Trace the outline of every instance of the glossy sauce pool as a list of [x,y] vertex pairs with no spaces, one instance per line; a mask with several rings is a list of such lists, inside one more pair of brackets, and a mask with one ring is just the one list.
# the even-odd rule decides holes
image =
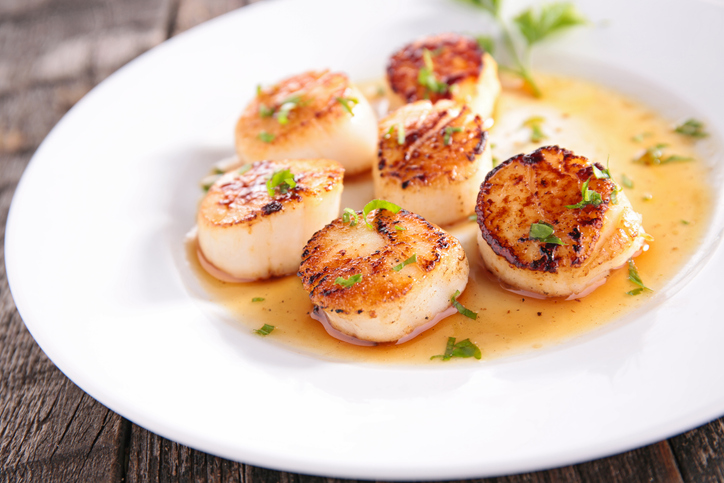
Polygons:
[[[333,339],[309,314],[313,307],[298,277],[292,276],[261,282],[237,284],[220,282],[209,275],[198,264],[193,245],[188,247],[188,260],[210,300],[224,306],[238,322],[239,329],[252,331],[270,323],[276,329],[266,337],[270,343],[281,343],[293,350],[328,359],[360,361],[375,363],[442,363],[437,359],[431,362],[430,357],[444,352],[448,337],[471,340],[480,348],[485,360],[546,348],[602,326],[641,306],[671,279],[696,250],[710,219],[713,193],[707,182],[708,170],[696,150],[695,140],[672,131],[673,121],[662,118],[651,109],[606,88],[576,79],[538,75],[537,79],[545,95],[543,99],[535,99],[513,88],[505,88],[498,103],[496,122],[489,134],[494,157],[501,161],[520,153],[528,153],[543,145],[556,144],[604,165],[608,162],[613,177],[621,186],[624,173],[633,183],[633,188],[623,188],[635,210],[642,214],[645,230],[654,237],[649,250],[634,259],[641,278],[654,291],[632,296],[625,293],[637,287],[629,281],[626,267],[613,273],[604,285],[582,299],[570,301],[533,299],[506,291],[482,269],[475,238],[478,228],[475,221],[467,221],[446,229],[461,240],[469,259],[471,269],[468,287],[458,300],[466,307],[478,313],[477,321],[455,314],[411,341],[400,345],[358,347]],[[369,174],[346,179],[342,207],[363,208],[359,201],[373,198]],[[695,160],[650,166],[633,162],[646,148],[665,143],[664,155],[691,157]],[[547,139],[531,143],[531,130],[522,124],[532,117],[542,117],[541,128]],[[376,83],[361,86],[373,99],[379,89]],[[473,358],[459,363],[477,363]],[[251,302],[255,298],[264,298],[262,302]]]

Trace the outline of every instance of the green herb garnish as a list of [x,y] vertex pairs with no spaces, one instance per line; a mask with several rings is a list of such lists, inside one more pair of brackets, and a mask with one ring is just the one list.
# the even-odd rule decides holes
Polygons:
[[448,126],[444,128],[443,141],[445,146],[447,146],[451,145],[452,141],[452,133],[459,132],[463,131],[461,127],[454,127]]
[[537,11],[531,7],[519,14],[513,19],[513,23],[517,30],[517,37],[514,36],[506,21],[502,18],[502,0],[461,0],[485,11],[491,15],[498,25],[502,35],[502,41],[510,56],[513,66],[506,69],[520,77],[528,86],[535,97],[540,97],[542,94],[531,74],[529,66],[532,47],[553,36],[574,27],[587,24],[587,20],[578,12],[573,4],[568,2],[560,2],[540,6]]
[[468,220],[471,221],[477,221],[477,214],[472,214],[468,216]]
[[262,142],[269,143],[273,142],[275,138],[275,135],[267,132],[265,131],[261,131],[257,136]]
[[479,360],[482,355],[480,349],[468,339],[466,339],[456,344],[456,337],[449,337],[446,346],[444,354],[432,356],[431,359],[440,358],[445,361],[449,360],[454,357],[465,358],[473,357]]
[[682,219],[681,222],[684,225],[690,225],[691,223],[687,220]]
[[629,189],[633,189],[634,187],[634,181],[625,174],[621,174],[621,181],[624,187],[628,188]]
[[648,132],[644,132],[642,133],[641,133],[632,137],[631,140],[638,143],[642,142],[645,137],[648,137],[652,135],[652,133]]
[[423,49],[423,60],[424,66],[419,69],[418,76],[418,82],[421,86],[425,87],[428,92],[443,94],[447,91],[449,87],[446,83],[439,80],[435,75],[433,66],[432,55],[428,49]]
[[597,192],[593,190],[589,190],[588,188],[591,178],[589,177],[583,184],[581,190],[582,200],[574,205],[566,205],[566,208],[573,209],[579,209],[584,207],[588,205],[599,206],[603,201],[601,195]]
[[677,155],[664,156],[663,150],[669,145],[659,143],[645,150],[639,157],[634,160],[634,162],[651,166],[665,164],[672,162],[681,162],[692,161],[694,158]]
[[351,97],[346,98],[344,97],[336,97],[337,102],[339,102],[348,113],[353,116],[354,115],[353,110],[354,106],[359,103],[358,99]]
[[398,135],[397,136],[397,141],[399,145],[404,145],[406,140],[406,135],[405,131],[404,126],[401,122],[397,126]]
[[222,175],[220,174],[213,174],[203,178],[200,183],[201,187],[204,192],[207,192],[210,188]]
[[530,143],[537,143],[548,137],[545,134],[542,130],[542,123],[546,120],[540,116],[534,116],[529,118],[523,123],[523,127],[527,127],[531,129]]
[[455,299],[462,293],[457,289],[451,298],[451,303],[457,310],[461,314],[473,320],[477,319],[477,313],[468,309],[461,304]]
[[400,231],[406,231],[406,228],[404,226],[396,225],[395,226],[395,230]]
[[394,213],[398,213],[401,209],[401,207],[395,204],[388,201],[379,199],[375,199],[366,204],[363,210],[363,219],[370,230],[375,228],[369,223],[368,219],[368,215],[372,210],[379,209],[385,209]]
[[359,221],[359,217],[357,213],[353,209],[349,208],[345,208],[342,215],[342,219],[343,223],[349,223],[350,227],[355,226]]
[[255,302],[261,302],[265,300],[265,298],[261,297],[255,297],[250,301]]
[[688,136],[696,138],[703,138],[709,135],[704,129],[705,127],[703,123],[697,120],[693,119],[688,119],[688,120],[674,128],[675,132]]
[[544,243],[551,243],[559,245],[565,245],[560,238],[554,235],[554,229],[552,225],[541,221],[531,224],[529,232],[529,238],[531,239],[540,241]]
[[477,35],[475,39],[480,49],[493,55],[495,48],[495,41],[492,37],[483,35]]
[[401,263],[393,267],[394,272],[398,272],[400,271],[406,266],[417,262],[417,258],[416,254],[413,254],[413,255]]
[[628,279],[633,283],[639,287],[626,293],[629,295],[637,295],[645,291],[653,291],[644,284],[638,273],[637,267],[631,258],[628,262]]
[[288,117],[290,112],[301,104],[301,95],[297,94],[289,97],[282,102],[276,114],[278,122],[283,125],[288,123]]
[[265,336],[269,335],[275,328],[275,326],[267,324],[264,324],[262,328],[258,329],[256,329],[253,331],[259,335],[264,336]]
[[356,274],[346,278],[340,277],[336,277],[335,284],[339,285],[345,288],[349,288],[359,282],[362,278],[362,274]]
[[294,176],[287,168],[273,173],[266,183],[267,190],[270,197],[274,197],[277,190],[282,194],[286,194],[288,190],[296,187],[296,183],[294,180]]
[[275,112],[274,108],[269,107],[262,103],[262,104],[259,105],[259,115],[263,118],[267,117],[271,117],[274,113]]

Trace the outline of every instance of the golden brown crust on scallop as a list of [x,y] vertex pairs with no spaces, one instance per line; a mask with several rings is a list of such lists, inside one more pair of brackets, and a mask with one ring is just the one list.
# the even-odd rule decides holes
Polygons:
[[453,97],[450,87],[443,93],[432,92],[417,81],[420,69],[424,67],[423,52],[426,49],[432,53],[433,69],[436,78],[451,87],[458,83],[477,82],[483,67],[482,57],[484,52],[473,38],[451,33],[426,37],[407,45],[392,55],[387,68],[387,77],[392,90],[409,102],[424,99],[428,99],[434,102],[441,99],[449,99]]
[[[277,84],[260,90],[256,97],[247,106],[236,125],[236,138],[237,150],[244,152],[249,149],[238,149],[247,146],[258,146],[261,150],[272,146],[281,147],[291,145],[308,133],[307,128],[328,129],[342,116],[349,116],[344,107],[337,99],[348,97],[350,86],[349,78],[344,74],[326,70],[305,72],[283,80]],[[279,121],[280,108],[291,99],[295,101],[295,107],[288,112],[286,124]],[[269,136],[266,142],[259,138],[261,132]]]
[[[425,186],[441,181],[448,182],[463,178],[479,168],[476,163],[477,156],[481,154],[487,143],[487,132],[483,130],[481,118],[471,112],[469,107],[456,104],[451,101],[441,101],[433,105],[428,100],[405,105],[380,122],[380,136],[378,158],[379,177],[397,180],[403,190],[412,185]],[[398,134],[401,124],[403,124],[404,135],[404,144],[399,143]]]
[[[476,212],[482,236],[496,254],[504,258],[516,268],[555,273],[562,269],[577,267],[586,263],[593,255],[613,193],[618,187],[609,179],[597,179],[587,159],[557,146],[542,147],[529,155],[519,155],[506,161],[491,171],[482,186],[477,201]],[[563,246],[531,239],[529,235],[531,224],[544,222],[553,226],[554,234],[564,242]],[[575,205],[582,200],[581,189],[584,182],[590,179],[588,189],[599,193],[603,201],[599,206],[589,205],[582,208],[567,208],[566,205]],[[596,164],[603,171],[603,166]]]
[[[309,241],[302,254],[302,262],[298,274],[313,303],[325,310],[340,313],[364,313],[362,308],[400,301],[421,279],[435,268],[450,246],[459,243],[444,231],[415,214],[401,209],[396,215],[387,210],[375,210],[371,223],[383,242],[377,247],[370,247],[370,252],[349,254],[344,239],[357,237],[360,230],[369,230],[361,219],[362,213],[358,212],[361,221],[354,227],[338,218],[314,235]],[[416,266],[420,269],[396,271],[392,268],[410,258],[414,253],[417,258]],[[359,282],[349,287],[344,287],[334,282],[339,276],[345,279],[358,274],[363,275]],[[377,315],[372,311],[367,314],[372,319]],[[404,231],[397,230],[395,226],[405,227]],[[464,260],[464,252],[460,250]]]
[[[244,172],[244,168],[230,171],[221,177],[209,190],[199,208],[199,221],[216,226],[229,226],[253,221],[283,210],[286,206],[300,202],[306,197],[312,197],[324,191],[329,191],[342,182],[344,170],[336,161],[321,159],[304,160],[260,161],[252,164],[250,169]],[[285,193],[278,189],[273,197],[269,196],[266,183],[274,173],[285,169],[290,170],[294,175],[296,186]]]

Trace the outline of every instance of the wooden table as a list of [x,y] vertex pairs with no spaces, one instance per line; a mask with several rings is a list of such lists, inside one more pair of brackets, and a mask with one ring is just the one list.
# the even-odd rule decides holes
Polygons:
[[[105,408],[66,378],[43,353],[25,327],[13,303],[5,274],[4,255],[0,255],[0,427],[0,482],[21,481],[54,482],[78,481],[101,482],[171,481],[256,482],[331,481],[323,478],[274,471],[242,464],[205,454],[155,435]],[[4,242],[5,222],[14,190],[31,156],[52,127],[89,90],[126,62],[170,37],[208,19],[251,2],[241,0],[0,0],[0,231]],[[548,471],[481,480],[519,482],[567,481],[724,481],[724,418],[697,429],[649,446],[612,457]]]

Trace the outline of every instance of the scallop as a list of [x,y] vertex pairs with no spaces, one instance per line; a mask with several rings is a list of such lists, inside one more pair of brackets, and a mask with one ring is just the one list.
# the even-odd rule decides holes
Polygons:
[[292,274],[296,272],[300,263],[302,250],[309,238],[338,215],[342,190],[343,169],[336,161],[323,159],[259,161],[228,172],[211,186],[199,207],[197,217],[199,258],[203,266],[213,275],[227,281],[248,281]]
[[652,238],[645,233],[641,215],[634,211],[627,197],[610,177],[607,170],[599,163],[591,164],[586,158],[556,146],[547,146],[527,155],[519,155],[506,161],[489,173],[479,193],[476,210],[480,231],[478,239],[479,251],[487,268],[511,289],[540,296],[578,298],[588,293],[606,281],[609,274],[648,247],[646,242]]
[[396,95],[396,105],[426,99],[435,102],[441,99],[451,99],[459,103],[468,105],[484,119],[491,117],[501,89],[496,62],[492,56],[482,50],[474,38],[457,34],[447,33],[423,38],[406,45],[391,56],[387,69],[387,78],[391,89]]
[[381,120],[379,129],[380,137],[377,164],[372,168],[375,197],[388,200],[424,217],[435,224],[445,225],[464,219],[474,212],[479,187],[492,167],[492,158],[488,140],[488,134],[483,128],[480,116],[472,112],[470,108],[447,100],[442,100],[433,105],[430,101],[418,101],[404,106]]
[[247,105],[236,126],[236,149],[239,156],[245,163],[268,159],[323,158],[336,160],[344,167],[347,175],[359,173],[369,169],[376,158],[377,128],[376,116],[371,106],[359,90],[352,85],[345,74],[327,71],[310,71],[286,79],[271,87],[259,88],[256,97]]
[[341,334],[354,341],[368,341],[372,343],[383,343],[407,340],[441,319],[440,314],[451,315],[451,297],[465,289],[468,279],[469,267],[465,253],[457,239],[418,215],[402,209],[396,213],[385,209],[378,209],[369,214],[371,228],[362,220],[363,214],[358,211],[359,222],[338,218],[314,235],[305,248],[298,274],[315,307],[314,313],[334,330],[333,334]]

